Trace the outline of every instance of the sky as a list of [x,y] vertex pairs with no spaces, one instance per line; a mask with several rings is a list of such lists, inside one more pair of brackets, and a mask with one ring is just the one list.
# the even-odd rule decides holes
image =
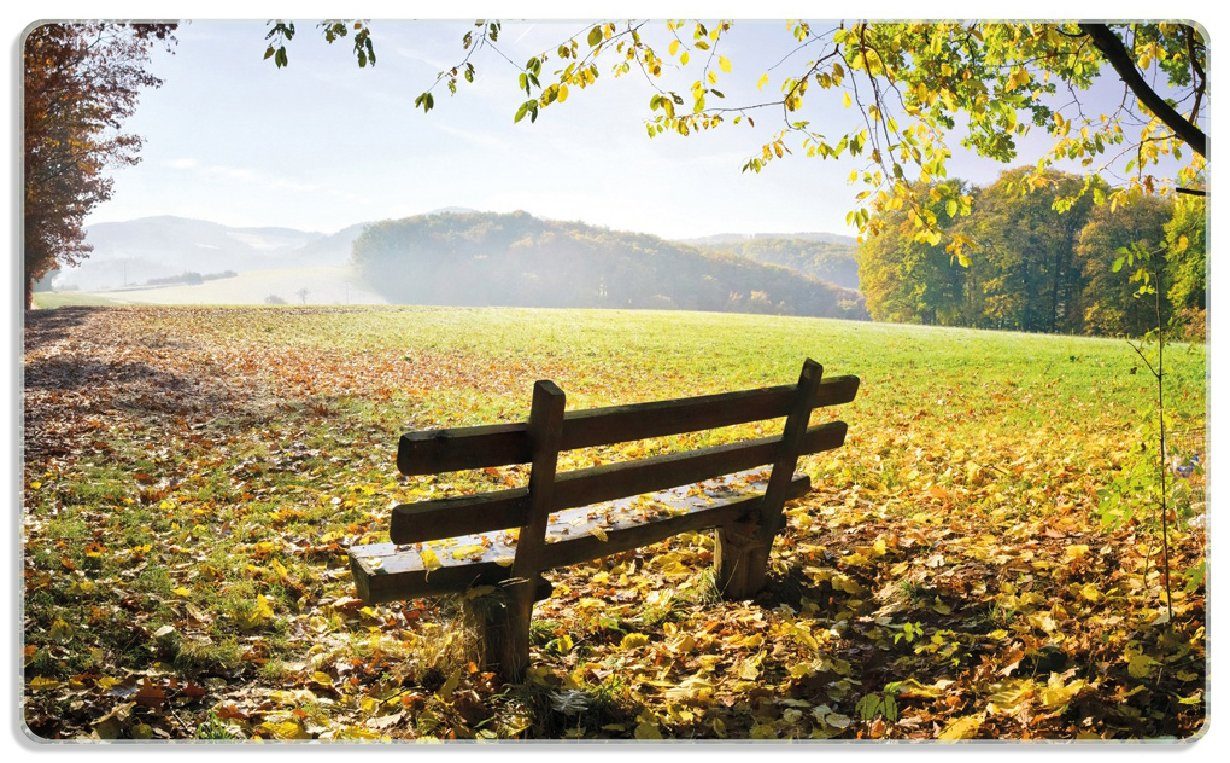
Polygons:
[[[506,213],[520,209],[542,217],[583,222],[677,238],[726,233],[826,231],[854,235],[844,220],[862,186],[848,184],[847,175],[864,162],[808,159],[798,154],[756,173],[742,172],[743,161],[757,152],[777,121],[766,112],[756,128],[728,127],[695,135],[648,137],[644,128],[651,89],[638,74],[614,79],[605,71],[594,90],[571,89],[567,103],[543,110],[537,123],[513,123],[512,115],[525,96],[517,88],[517,69],[490,54],[478,60],[478,79],[452,96],[438,87],[435,108],[429,115],[414,108],[414,97],[463,56],[460,40],[470,22],[371,21],[378,64],[361,70],[355,63],[348,39],[327,46],[312,21],[298,22],[287,69],[262,59],[266,24],[254,21],[193,22],[181,25],[173,54],[157,52],[150,68],[165,84],[147,92],[125,129],[143,136],[142,163],[115,171],[114,197],[97,207],[87,222],[119,221],[154,215],[179,215],[239,226],[275,226],[330,233],[353,223],[408,216],[451,205]],[[735,68],[719,84],[732,103],[766,99],[754,83],[794,45],[784,22],[739,21],[721,44]],[[500,47],[520,62],[586,28],[583,22],[505,22]],[[813,89],[809,119],[828,134],[839,134],[855,124],[856,112],[841,108],[836,95]],[[954,138],[950,175],[981,183],[990,182],[1006,166],[961,152]],[[1044,134],[1026,141],[1019,164],[1035,160],[1047,143]],[[1122,87],[1112,83],[1093,92],[1093,101],[1118,102]]]

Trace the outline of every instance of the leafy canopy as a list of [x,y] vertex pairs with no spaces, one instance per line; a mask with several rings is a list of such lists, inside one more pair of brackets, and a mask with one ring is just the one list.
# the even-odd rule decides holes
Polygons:
[[174,42],[174,24],[93,22],[89,23],[44,23],[32,29],[23,42],[24,269],[26,306],[30,306],[33,283],[57,266],[75,264],[93,249],[85,240],[84,220],[92,210],[111,196],[113,180],[104,173],[108,168],[137,164],[142,143],[140,136],[121,132],[125,121],[134,113],[141,90],[160,86],[161,80],[145,70],[151,49],[159,45],[171,46]]
[[[1062,160],[1086,167],[1086,181],[1075,194],[1057,198],[1053,207],[1060,213],[1095,188],[1097,177],[1110,182],[1110,191],[1097,190],[1097,203],[1135,192],[1159,193],[1195,184],[1204,167],[1209,141],[1199,125],[1207,107],[1206,44],[1199,29],[1176,23],[1089,24],[948,22],[941,23],[785,22],[781,59],[760,76],[757,85],[764,96],[749,102],[733,102],[722,88],[736,66],[723,45],[735,22],[625,20],[591,23],[549,49],[518,63],[500,48],[500,21],[480,20],[461,38],[462,57],[415,99],[425,113],[436,107],[435,92],[442,86],[455,93],[460,82],[473,82],[483,59],[514,69],[524,97],[512,119],[535,122],[545,110],[566,102],[573,91],[591,88],[605,77],[633,76],[644,80],[649,94],[645,127],[651,138],[669,133],[686,136],[724,127],[769,128],[743,169],[755,172],[788,155],[822,159],[854,158],[866,163],[849,176],[864,187],[847,219],[866,235],[882,232],[881,212],[904,210],[912,237],[930,245],[946,239],[949,252],[959,259],[970,240],[946,236],[931,199],[918,196],[919,185],[946,178],[953,140],[982,156],[1006,163],[1018,161],[1020,140],[1034,131],[1046,132],[1051,143],[1018,189],[1021,193],[1047,184],[1047,170]],[[1090,89],[1108,66],[1123,82],[1123,100],[1109,113],[1087,110]],[[819,128],[814,118],[820,111],[837,108],[850,111],[849,125],[833,133]],[[1166,159],[1186,162],[1173,179],[1158,167]],[[969,198],[953,198],[940,205],[958,212],[969,208]],[[284,47],[270,48],[279,67],[287,63]]]

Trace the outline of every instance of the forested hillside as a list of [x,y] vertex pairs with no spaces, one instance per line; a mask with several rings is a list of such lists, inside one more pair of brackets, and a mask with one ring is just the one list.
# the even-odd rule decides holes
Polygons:
[[568,307],[659,308],[802,315],[825,317],[866,318],[859,293],[779,267],[672,242],[650,235],[609,230],[580,223],[541,220],[521,211],[512,214],[466,213],[414,217],[370,225],[354,243],[353,260],[368,285],[394,303]]
[[823,240],[790,235],[776,236],[759,235],[752,237],[711,237],[720,241],[701,241],[696,244],[705,251],[727,253],[761,263],[782,266],[814,278],[852,289],[859,289],[857,246],[854,239],[834,236]]
[[[1161,272],[1164,319],[1192,338],[1204,335],[1206,250],[1204,199],[1184,196],[1175,201],[1155,196],[1133,196],[1117,204],[1094,202],[1109,190],[1096,182],[1082,195],[1083,178],[1058,172],[1049,173],[1046,186],[1027,191],[1022,186],[1028,169],[1006,171],[991,185],[975,189],[956,179],[931,186],[928,209],[943,229],[967,242],[962,251],[966,263],[944,246],[915,241],[912,212],[904,209],[883,214],[884,232],[867,240],[859,249],[861,288],[874,320],[1089,335],[1139,335],[1155,323],[1154,301],[1135,296],[1140,284],[1128,275],[1140,267]],[[958,197],[973,197],[969,216],[955,215]],[[1125,263],[1125,248],[1145,256],[1145,262]]]

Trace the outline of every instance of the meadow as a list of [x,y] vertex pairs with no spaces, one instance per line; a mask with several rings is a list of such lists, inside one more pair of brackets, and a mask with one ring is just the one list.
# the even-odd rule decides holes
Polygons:
[[[800,318],[688,312],[380,307],[66,307],[28,312],[25,332],[24,721],[41,737],[357,739],[490,739],[514,737],[759,738],[1190,738],[1205,720],[1204,451],[1207,357],[1203,345],[1174,345],[1167,350],[1167,406],[1188,475],[1173,477],[1170,557],[1173,617],[1166,616],[1154,499],[1152,378],[1125,341]],[[402,430],[523,420],[534,379],[551,378],[568,394],[568,407],[589,407],[794,382],[805,357],[863,380],[856,402],[815,414],[849,422],[845,448],[803,460],[815,490],[787,507],[789,525],[773,548],[771,585],[754,601],[724,602],[712,586],[712,535],[694,534],[549,574],[555,593],[536,607],[530,680],[518,687],[499,686],[469,659],[455,599],[370,607],[356,599],[345,555],[350,545],[386,540],[391,505],[524,482],[526,466],[405,479],[395,468],[396,439]],[[565,455],[563,469],[779,431],[780,421]]]

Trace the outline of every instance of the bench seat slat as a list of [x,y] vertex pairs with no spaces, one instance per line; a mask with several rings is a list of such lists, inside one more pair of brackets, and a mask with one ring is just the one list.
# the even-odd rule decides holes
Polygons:
[[[772,463],[780,446],[781,437],[768,437],[704,449],[598,466],[559,474],[555,486],[554,512],[572,508],[704,481],[720,476]],[[528,511],[528,490],[521,488],[416,503],[394,507],[389,535],[394,543],[407,543],[451,537],[466,532],[484,532],[523,525]],[[800,453],[812,454],[841,447],[847,430],[845,422],[835,421],[808,428]]]
[[[566,450],[607,445],[654,437],[704,430],[786,416],[796,388],[793,384],[774,387],[619,406],[565,412],[561,449]],[[530,461],[531,451],[525,423],[514,423],[407,432],[399,440],[397,463],[399,470],[407,476],[425,475],[451,471],[524,463]],[[821,382],[813,407],[817,408],[851,402],[855,398],[859,384],[858,376],[832,376]]]
[[[565,566],[654,543],[680,533],[721,526],[742,518],[759,507],[767,471],[748,471],[639,498],[625,498],[553,513],[547,531],[544,558],[546,567]],[[361,599],[377,603],[465,590],[474,585],[494,585],[508,578],[516,543],[507,531],[493,531],[450,538],[446,544],[404,544],[384,543],[353,547],[350,551],[351,568]],[[790,484],[789,498],[801,497],[809,488],[809,479],[797,474]],[[421,553],[430,548],[440,566],[429,571]],[[594,528],[600,528],[606,539],[594,534]]]

